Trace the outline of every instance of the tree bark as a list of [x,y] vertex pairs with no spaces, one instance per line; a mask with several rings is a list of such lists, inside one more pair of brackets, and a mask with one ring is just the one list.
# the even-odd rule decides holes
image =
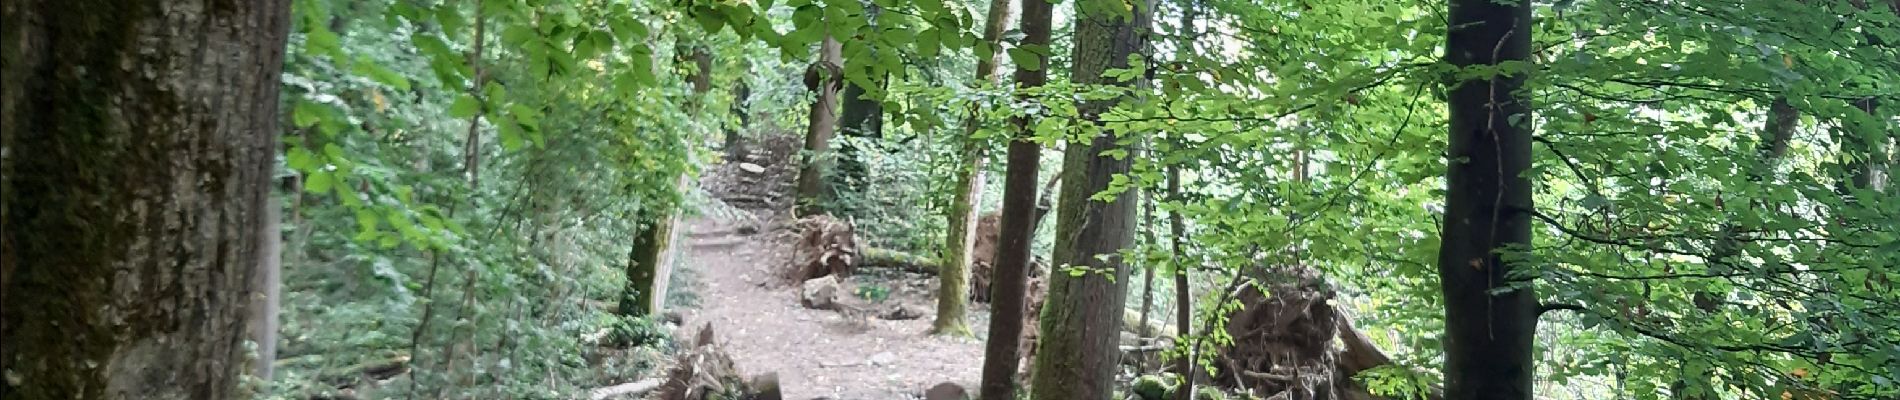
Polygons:
[[[1129,172],[1133,159],[1106,156],[1102,153],[1123,148],[1117,143],[1120,133],[1105,129],[1084,143],[1071,143],[1064,154],[1065,178],[1057,210],[1056,240],[1052,262],[1060,268],[1087,268],[1089,272],[1076,276],[1060,271],[1050,274],[1048,295],[1040,321],[1040,345],[1031,375],[1032,399],[1109,399],[1120,354],[1117,347],[1130,271],[1118,254],[1132,243],[1136,191],[1123,191],[1106,203],[1089,199],[1108,188],[1113,176]],[[1128,56],[1144,50],[1151,7],[1147,0],[1133,0],[1130,18],[1122,18],[1117,11],[1090,6],[1087,2],[1078,2],[1071,80],[1080,85],[1130,83],[1107,81],[1101,74],[1111,68],[1128,68]],[[1099,124],[1099,114],[1114,106],[1117,100],[1081,103],[1077,108],[1084,122]]]
[[819,46],[818,61],[808,67],[804,77],[807,88],[814,92],[815,100],[810,109],[809,124],[801,157],[801,169],[797,184],[797,207],[799,215],[818,215],[827,211],[831,189],[825,180],[831,157],[830,146],[837,120],[835,111],[838,101],[838,92],[842,83],[842,66],[841,44],[828,35]]
[[273,195],[268,197],[260,212],[264,213],[263,224],[258,233],[263,247],[258,253],[258,268],[252,286],[257,292],[251,297],[252,305],[250,340],[257,344],[256,358],[253,362],[252,375],[265,382],[270,382],[274,374],[281,294],[282,232],[280,225],[280,205]]
[[[1534,289],[1525,281],[1515,285],[1506,278],[1516,266],[1516,260],[1499,253],[1524,251],[1531,241],[1532,182],[1526,173],[1531,163],[1531,99],[1520,95],[1528,68],[1507,68],[1504,74],[1457,81],[1449,96],[1449,157],[1446,207],[1438,265],[1446,311],[1444,350],[1447,399],[1531,399],[1534,368],[1532,357],[1537,309]],[[1446,60],[1455,67],[1490,66],[1529,62],[1531,35],[1531,6],[1528,0],[1453,0],[1450,4]]]
[[[1174,279],[1177,310],[1176,321],[1178,335],[1186,335],[1191,332],[1192,312],[1192,301],[1187,272],[1189,266],[1184,262],[1187,258],[1184,247],[1186,236],[1183,216],[1178,212],[1169,212],[1171,258],[1175,264]],[[1188,400],[1193,398],[1195,390],[1195,380],[1199,373],[1194,370],[1198,349],[1190,348],[1185,356],[1177,358],[1175,368],[1182,378],[1182,383],[1175,396],[1175,400]],[[1180,168],[1171,164],[1167,169],[1167,189],[1168,197],[1177,201],[1181,200],[1180,185]]]
[[[845,137],[853,139],[840,142],[838,146],[837,183],[843,186],[838,191],[856,194],[861,193],[868,178],[868,169],[863,161],[859,145],[873,139],[882,137],[883,111],[882,102],[870,96],[868,88],[859,81],[844,79],[842,114],[839,123],[839,129]],[[868,22],[864,29],[875,31],[881,8],[873,3],[866,5],[863,16]],[[879,56],[873,47],[857,54],[872,60],[861,64],[877,64]],[[888,77],[880,77],[873,83],[881,85]],[[871,72],[868,68],[865,71],[867,81]]]
[[0,398],[45,399],[223,399],[239,397],[239,376],[249,369],[243,342],[251,336],[252,302],[263,260],[271,259],[264,234],[278,133],[278,95],[290,14],[289,1],[176,2],[26,1],[0,3],[0,80],[0,263],[0,362],[7,367]]
[[[1855,190],[1863,189],[1878,192],[1884,192],[1887,154],[1885,140],[1889,136],[1882,125],[1865,126],[1851,123],[1846,127],[1836,131],[1837,140],[1841,145],[1841,164],[1846,174],[1838,190],[1843,196],[1851,196]],[[1872,97],[1854,102],[1854,106],[1870,118],[1879,118],[1877,111],[1878,101]],[[1869,131],[1873,134],[1863,133]]]
[[[744,146],[744,132],[750,127],[750,113],[746,107],[752,92],[743,74],[734,87],[733,92],[734,97],[729,111],[737,118],[737,126],[731,127],[726,130],[724,140],[724,148],[726,155],[726,160],[733,161],[745,161],[746,153]],[[743,72],[746,76],[751,73],[749,65]]]
[[671,212],[653,211],[640,224],[640,230],[635,236],[630,252],[626,273],[629,281],[623,291],[618,309],[622,316],[633,318],[648,316],[657,311],[653,306],[656,300],[654,296],[655,279],[658,275],[660,255],[667,247],[668,239],[672,237],[672,221]]
[[[1014,400],[1016,395],[1017,373],[1020,362],[1020,345],[1026,301],[1025,297],[1031,245],[1038,208],[1037,186],[1041,147],[1030,139],[1032,123],[1030,116],[1011,117],[1015,137],[1008,144],[1001,220],[991,290],[992,314],[989,327],[979,395],[982,400]],[[1021,46],[1046,46],[1050,43],[1053,18],[1053,6],[1050,2],[1029,0],[1021,3],[1020,29],[1024,35]],[[1018,67],[1014,75],[1019,90],[1036,88],[1046,84],[1049,56],[1037,55],[1039,65],[1035,68]]]
[[[932,329],[933,333],[968,337],[970,333],[966,320],[971,265],[976,256],[972,253],[977,239],[978,204],[985,185],[988,146],[974,137],[981,123],[978,107],[973,105],[963,120],[964,137],[960,155],[966,163],[956,170],[956,191],[949,211],[945,253],[939,275],[939,294],[937,316]],[[1006,55],[1001,49],[1004,32],[1014,19],[1014,2],[1010,0],[991,0],[987,16],[982,45],[993,49],[991,57],[977,60],[976,78],[980,83],[999,84],[1002,76],[997,69]]]
[[843,103],[839,129],[845,137],[854,139],[840,142],[838,148],[837,182],[843,186],[839,190],[850,193],[861,193],[868,179],[868,168],[862,159],[864,150],[859,148],[859,143],[882,137],[882,103],[875,99],[867,98],[868,90],[859,84],[846,80],[843,92]]

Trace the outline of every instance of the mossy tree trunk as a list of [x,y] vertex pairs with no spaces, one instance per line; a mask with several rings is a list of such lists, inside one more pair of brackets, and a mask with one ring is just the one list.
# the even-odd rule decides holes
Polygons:
[[[1537,302],[1533,287],[1512,282],[1510,271],[1521,267],[1519,260],[1501,253],[1521,251],[1531,243],[1532,182],[1526,173],[1531,164],[1531,99],[1521,94],[1528,73],[1520,72],[1466,79],[1454,83],[1448,97],[1449,131],[1447,194],[1438,263],[1445,310],[1445,398],[1479,400],[1520,400],[1533,398],[1533,357]],[[1504,63],[1529,61],[1531,45],[1531,3],[1527,0],[1454,0],[1450,2],[1446,62],[1459,67],[1494,67]]]
[[[1052,261],[1060,268],[1085,268],[1087,272],[1076,276],[1061,270],[1050,274],[1048,296],[1041,315],[1040,344],[1031,374],[1032,399],[1110,399],[1120,352],[1117,348],[1130,271],[1119,255],[1132,244],[1137,192],[1126,189],[1105,202],[1090,199],[1108,188],[1113,177],[1130,171],[1133,159],[1103,155],[1110,150],[1127,150],[1118,144],[1120,133],[1104,128],[1092,138],[1069,144],[1064,157],[1064,181],[1057,209],[1056,241]],[[1100,2],[1077,2],[1072,81],[1081,84],[1130,84],[1106,80],[1101,73],[1112,68],[1128,68],[1128,56],[1144,51],[1151,7],[1146,0],[1134,0],[1128,13],[1104,8]],[[1092,101],[1077,106],[1083,120],[1101,127],[1098,116],[1120,100]]]
[[244,342],[252,337],[252,305],[269,252],[266,235],[271,177],[277,151],[279,90],[290,12],[289,1],[19,1],[0,3],[0,94],[0,240],[0,364],[6,365],[0,399],[227,399],[241,397],[240,376],[250,369]]
[[624,289],[618,306],[619,312],[622,316],[633,318],[644,317],[656,312],[655,284],[664,284],[655,280],[659,273],[661,255],[668,246],[668,242],[672,235],[672,218],[669,212],[661,212],[655,211],[642,218],[639,229],[633,240],[626,269],[628,283]]
[[[937,313],[932,329],[933,333],[960,336],[971,335],[966,321],[971,265],[976,256],[973,252],[977,237],[978,212],[981,194],[985,185],[988,154],[988,145],[974,138],[982,122],[974,105],[963,120],[964,136],[959,158],[964,162],[956,171],[956,190],[949,212],[944,257],[939,270],[939,295]],[[982,46],[988,46],[992,51],[991,57],[978,60],[976,67],[976,80],[994,85],[1000,83],[1002,76],[998,68],[1006,54],[1001,47],[1004,32],[1013,21],[1015,13],[1014,2],[1010,0],[991,0],[987,16]]]
[[817,61],[807,68],[804,78],[807,88],[814,92],[815,99],[810,109],[809,123],[801,156],[801,170],[797,179],[796,194],[797,212],[801,215],[811,215],[824,214],[831,200],[829,193],[831,189],[825,181],[832,158],[830,148],[837,120],[838,92],[842,83],[842,50],[839,42],[828,36],[819,45]]

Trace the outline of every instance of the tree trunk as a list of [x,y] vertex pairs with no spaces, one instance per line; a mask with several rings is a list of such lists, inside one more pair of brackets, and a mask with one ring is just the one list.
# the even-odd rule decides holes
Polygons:
[[[1844,195],[1851,196],[1855,190],[1863,189],[1878,192],[1884,192],[1887,159],[1885,127],[1877,123],[1873,125],[1850,123],[1845,127],[1836,131],[1837,140],[1841,145],[1841,164],[1846,175],[1837,191]],[[1877,109],[1877,99],[1867,98],[1855,102],[1854,106],[1869,117],[1881,122]]]
[[[738,120],[737,125],[726,130],[724,140],[724,148],[727,161],[745,161],[746,153],[744,149],[744,133],[750,126],[750,113],[746,108],[751,94],[751,90],[745,79],[743,74],[733,89],[733,100],[729,110]],[[743,73],[749,75],[751,72],[749,66]]]
[[839,88],[842,83],[842,66],[841,44],[827,35],[819,47],[819,60],[808,67],[804,77],[806,87],[815,93],[815,100],[810,109],[809,124],[801,157],[801,169],[797,184],[797,208],[800,215],[824,214],[830,201],[829,190],[825,178],[830,160],[830,145],[837,120],[835,112]]
[[844,136],[853,139],[839,142],[838,149],[837,183],[843,185],[839,190],[850,193],[861,193],[868,179],[868,168],[864,162],[860,144],[882,136],[882,103],[876,99],[866,98],[868,90],[859,84],[846,80],[843,92],[843,103],[839,129]]
[[281,294],[282,232],[280,225],[280,205],[274,197],[268,197],[261,211],[264,215],[263,225],[257,234],[263,246],[258,253],[258,269],[252,285],[259,292],[252,296],[251,325],[250,339],[257,345],[252,375],[265,382],[270,382],[274,373]]
[[[977,106],[972,106],[963,121],[965,137],[963,141],[960,155],[966,163],[956,170],[956,192],[949,211],[945,253],[939,273],[940,282],[937,315],[932,328],[933,333],[961,336],[968,336],[971,332],[964,320],[967,313],[971,264],[976,257],[973,253],[977,238],[978,204],[985,185],[988,146],[974,137],[982,122],[979,118]],[[997,71],[1006,53],[1000,49],[1004,32],[1015,16],[1014,2],[1010,0],[991,0],[987,17],[982,45],[995,50],[989,58],[977,60],[976,80],[997,85],[1003,76]]]
[[[1008,144],[1002,211],[991,290],[992,314],[989,327],[979,395],[982,400],[1015,400],[1017,376],[1021,353],[1020,345],[1026,301],[1027,273],[1038,205],[1037,185],[1041,147],[1031,139],[1032,122],[1028,116],[1011,117],[1015,137]],[[1018,27],[1024,33],[1021,46],[1046,46],[1050,43],[1053,17],[1053,4],[1043,1],[1023,1],[1021,5],[1022,18]],[[1019,91],[1043,86],[1046,82],[1049,57],[1037,54],[1038,66],[1018,66],[1014,76]]]
[[[1178,335],[1186,335],[1191,332],[1192,312],[1192,300],[1187,271],[1190,266],[1184,262],[1187,258],[1184,249],[1186,234],[1183,216],[1178,212],[1169,212],[1171,254],[1174,265],[1175,300],[1177,305],[1176,323]],[[1174,400],[1192,400],[1195,390],[1195,381],[1198,374],[1194,369],[1199,350],[1191,348],[1185,356],[1177,358],[1175,368],[1183,380]],[[1170,199],[1180,202],[1180,168],[1171,164],[1167,169],[1167,192]]]
[[[1446,310],[1444,350],[1447,399],[1531,399],[1534,370],[1532,355],[1536,318],[1536,295],[1528,283],[1514,289],[1506,277],[1517,265],[1498,253],[1523,251],[1531,241],[1532,183],[1526,173],[1531,163],[1530,98],[1518,95],[1527,75],[1523,69],[1506,70],[1507,74],[1457,81],[1449,96],[1449,142],[1448,189],[1438,266]],[[1446,60],[1456,67],[1494,66],[1507,62],[1528,62],[1531,39],[1531,7],[1528,0],[1452,0],[1450,6]]]
[[[1106,203],[1089,199],[1108,188],[1113,176],[1129,172],[1133,159],[1106,156],[1102,153],[1122,148],[1117,143],[1120,133],[1106,130],[1084,143],[1070,143],[1064,155],[1065,178],[1058,206],[1053,265],[1090,269],[1079,277],[1060,271],[1050,274],[1048,295],[1040,322],[1041,342],[1031,375],[1032,399],[1109,399],[1119,358],[1118,342],[1129,272],[1118,253],[1132,244],[1136,191],[1123,191]],[[1131,17],[1126,19],[1109,10],[1078,4],[1071,80],[1079,85],[1110,84],[1101,74],[1109,68],[1127,68],[1129,56],[1145,49],[1146,33],[1151,7],[1146,0],[1134,0]],[[1099,114],[1112,107],[1117,100],[1087,102],[1077,106],[1082,120],[1098,123]]]
[[[838,160],[835,184],[842,185],[837,191],[849,193],[861,193],[868,178],[868,170],[862,158],[863,149],[858,146],[873,139],[882,137],[883,108],[880,100],[871,97],[863,81],[844,80],[842,112],[838,128],[844,136],[851,139],[838,143]],[[863,16],[869,22],[865,29],[876,31],[877,21],[882,8],[873,3],[866,6]],[[873,47],[856,54],[872,60],[861,64],[878,64],[880,56]],[[870,79],[871,70],[867,67],[864,80]],[[881,77],[875,81],[880,85],[887,77]]]
[[[1191,332],[1193,303],[1187,272],[1189,268],[1184,244],[1186,237],[1184,218],[1179,212],[1168,212],[1171,259],[1174,264],[1174,276],[1177,332],[1181,335],[1187,335]],[[1179,28],[1180,46],[1175,56],[1177,63],[1186,61],[1184,55],[1193,53],[1197,32],[1195,24],[1199,9],[1195,0],[1181,0],[1182,13]],[[1195,382],[1198,372],[1194,371],[1196,352],[1191,348],[1187,353],[1175,360],[1175,370],[1180,374],[1182,382],[1174,400],[1191,400],[1195,393]],[[1180,190],[1180,166],[1169,164],[1166,168],[1166,195],[1168,200],[1182,201]]]
[[0,398],[43,399],[223,399],[239,397],[239,376],[249,369],[243,342],[251,336],[252,300],[268,249],[264,234],[277,141],[280,80],[290,15],[289,1],[57,2],[40,0],[0,3],[0,80],[0,252],[0,359],[7,371]]
[[650,212],[649,216],[641,220],[639,232],[635,236],[631,247],[626,273],[629,281],[623,291],[618,308],[622,316],[635,318],[650,315],[657,310],[652,308],[655,303],[654,292],[660,257],[672,235],[672,219],[669,212]]

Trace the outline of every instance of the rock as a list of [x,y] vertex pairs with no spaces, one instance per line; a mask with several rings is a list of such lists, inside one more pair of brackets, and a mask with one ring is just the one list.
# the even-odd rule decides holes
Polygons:
[[838,302],[839,298],[844,291],[841,284],[835,275],[830,275],[807,280],[800,284],[800,302],[804,307],[823,310],[837,310],[839,306]]
[[745,162],[738,165],[740,169],[750,173],[757,174],[766,172],[766,168],[760,165],[747,162]]
[[921,318],[922,314],[902,304],[898,304],[893,306],[885,312],[878,315],[878,318],[888,320],[911,320]]
[[950,382],[944,382],[936,385],[925,392],[924,396],[924,400],[968,400],[970,396],[966,389],[960,385]]
[[774,372],[757,375],[752,378],[749,385],[755,395],[750,399],[759,400],[783,400],[777,375]]
[[870,357],[870,362],[872,365],[883,366],[889,366],[894,364],[897,360],[895,355],[889,352],[880,352]]

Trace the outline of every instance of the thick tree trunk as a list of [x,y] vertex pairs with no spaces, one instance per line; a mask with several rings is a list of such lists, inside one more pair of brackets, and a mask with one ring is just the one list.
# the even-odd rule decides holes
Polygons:
[[0,398],[41,399],[221,399],[239,397],[239,376],[249,369],[243,342],[251,337],[252,301],[267,248],[264,234],[278,132],[280,78],[290,13],[288,1],[169,2],[27,1],[0,4],[0,80],[0,246],[0,362],[7,370]]
[[[1122,148],[1117,144],[1119,133],[1105,130],[1085,143],[1071,143],[1065,152],[1064,167],[1067,178],[1061,189],[1053,265],[1090,269],[1078,277],[1065,272],[1050,273],[1048,297],[1042,311],[1039,349],[1031,375],[1032,399],[1105,399],[1110,398],[1119,357],[1118,342],[1129,272],[1119,253],[1132,243],[1136,191],[1123,191],[1107,202],[1090,200],[1093,195],[1108,189],[1113,176],[1129,172],[1133,160],[1102,155],[1108,151]],[[1129,56],[1145,49],[1146,33],[1151,7],[1146,0],[1133,1],[1131,18],[1124,19],[1113,11],[1078,4],[1071,80],[1081,85],[1110,83],[1101,74],[1110,68],[1127,68]],[[1078,107],[1083,120],[1093,122],[1116,101],[1087,102]]]
[[809,124],[801,157],[801,170],[798,178],[796,204],[800,215],[824,214],[830,201],[829,190],[824,178],[831,160],[830,145],[837,120],[835,111],[838,103],[838,91],[842,82],[842,65],[841,44],[827,35],[819,47],[818,61],[807,68],[804,79],[808,89],[814,92],[815,100],[810,109]]
[[[933,333],[964,336],[971,332],[965,321],[967,303],[970,297],[969,288],[971,265],[976,256],[972,253],[977,240],[978,204],[985,185],[988,146],[974,138],[981,123],[976,105],[963,120],[964,136],[960,155],[966,163],[956,170],[956,191],[949,211],[945,253],[939,275],[940,282],[937,316],[932,329]],[[1003,78],[997,69],[1006,53],[1000,49],[1004,32],[1013,21],[1015,3],[1010,0],[992,0],[988,11],[982,45],[996,50],[988,59],[979,59],[976,68],[976,80],[996,85]]]
[[[991,292],[992,315],[989,327],[979,395],[981,400],[1015,400],[1021,352],[1020,345],[1026,301],[1025,297],[1030,259],[1030,248],[1039,209],[1037,188],[1041,147],[1030,139],[1032,122],[1028,116],[1018,116],[1011,119],[1015,135],[1007,147],[1004,195]],[[1023,1],[1021,7],[1020,30],[1024,33],[1021,46],[1046,46],[1050,43],[1053,18],[1053,4],[1043,1]],[[1038,68],[1018,66],[1014,77],[1019,90],[1041,87],[1046,83],[1049,57],[1038,55]]]
[[[1445,372],[1447,399],[1532,399],[1533,362],[1532,357],[1537,305],[1533,288],[1527,285],[1514,289],[1506,277],[1517,265],[1498,253],[1523,251],[1531,239],[1532,183],[1526,173],[1531,163],[1530,99],[1520,95],[1527,73],[1520,69],[1502,75],[1457,81],[1449,97],[1449,141],[1448,190],[1438,266],[1446,309]],[[1528,62],[1531,39],[1531,7],[1528,0],[1452,0],[1450,6],[1446,60],[1457,67],[1493,66],[1508,62]]]
[[626,267],[628,282],[624,290],[618,307],[620,315],[628,317],[641,317],[650,315],[656,311],[653,307],[655,303],[654,290],[662,253],[667,247],[668,239],[672,237],[672,219],[669,212],[655,212],[640,223],[640,231],[635,235]]
[[280,205],[274,197],[268,197],[261,211],[264,215],[263,225],[258,232],[258,237],[262,242],[262,247],[258,254],[258,268],[252,286],[257,292],[251,297],[252,307],[250,340],[256,343],[256,358],[253,362],[252,374],[264,382],[271,381],[274,371],[281,295],[282,233],[280,223]]

